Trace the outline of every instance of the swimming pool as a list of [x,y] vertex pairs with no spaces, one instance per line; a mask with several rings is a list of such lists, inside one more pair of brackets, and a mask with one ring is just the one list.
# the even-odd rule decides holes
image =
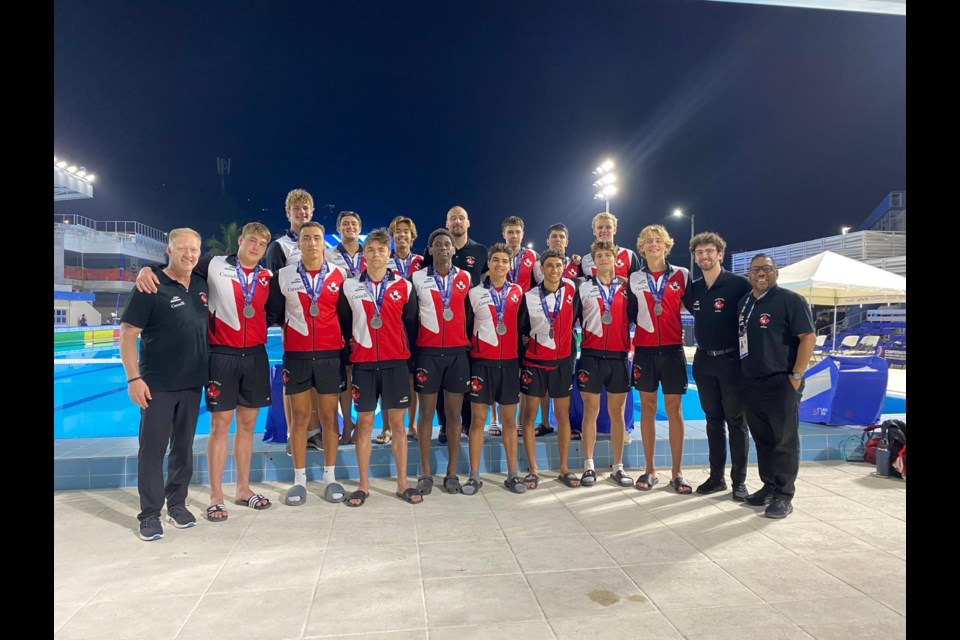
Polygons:
[[[139,409],[128,399],[125,376],[116,344],[60,350],[54,353],[54,439],[120,437],[137,436],[139,431]],[[704,416],[688,364],[687,368],[691,386],[681,403],[684,418],[688,420],[703,420]],[[268,333],[267,353],[272,365],[283,361],[279,328],[272,328]],[[906,398],[887,395],[882,413],[906,413]],[[209,434],[210,416],[201,402],[197,434]],[[261,410],[255,428],[257,434],[265,431],[267,410]],[[639,399],[634,391],[634,420],[639,421]],[[657,420],[666,420],[661,396]]]

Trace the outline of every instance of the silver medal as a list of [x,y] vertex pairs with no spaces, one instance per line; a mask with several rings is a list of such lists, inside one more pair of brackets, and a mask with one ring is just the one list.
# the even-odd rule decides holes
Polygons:
[[551,328],[550,327],[548,334],[548,338],[552,340],[554,337],[554,330]]
[[250,319],[255,316],[255,312],[254,308],[250,305],[245,305],[243,310],[243,314],[245,318]]
[[605,312],[602,316],[601,318],[601,322],[606,325],[608,325],[612,323],[612,316],[609,312]]
[[382,320],[380,316],[373,316],[370,322],[370,326],[374,329],[378,329],[382,327]]
[[506,325],[501,322],[499,322],[496,326],[496,332],[498,335],[502,335],[506,334],[507,330]]
[[309,312],[311,316],[315,317],[319,315],[319,309],[318,304],[314,303],[309,307]]
[[454,314],[452,310],[448,308],[446,308],[443,312],[443,318],[446,322],[447,321],[453,320],[454,316]]
[[654,306],[654,313],[657,317],[661,315],[663,310],[662,307],[661,303],[657,302]]

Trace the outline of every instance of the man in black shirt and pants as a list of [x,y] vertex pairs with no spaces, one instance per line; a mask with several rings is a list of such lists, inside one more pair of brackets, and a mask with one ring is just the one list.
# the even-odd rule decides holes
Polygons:
[[726,490],[725,469],[727,455],[725,421],[729,432],[732,491],[733,501],[744,501],[748,494],[745,484],[749,442],[740,391],[740,366],[737,343],[738,301],[751,291],[748,279],[722,269],[726,242],[715,232],[702,232],[690,240],[690,250],[704,274],[686,289],[683,300],[684,306],[694,317],[697,347],[693,364],[693,375],[707,423],[706,429],[709,448],[710,477],[695,490],[699,494],[704,495]]
[[[166,499],[169,518],[178,529],[195,526],[196,518],[186,509],[186,500],[193,469],[193,444],[197,423],[202,389],[208,380],[208,290],[206,280],[192,273],[200,257],[200,235],[191,228],[172,229],[168,237],[168,266],[157,274],[159,281],[157,294],[146,294],[133,289],[121,318],[120,343],[121,360],[126,374],[129,398],[141,408],[139,441],[138,488],[141,510],[138,515],[140,537],[147,542],[164,537],[159,515]],[[168,442],[170,446],[165,486],[162,465]],[[139,358],[137,350],[138,336],[140,340]]]
[[779,520],[791,514],[799,461],[799,406],[804,382],[803,377],[815,345],[814,323],[809,306],[799,294],[776,286],[778,271],[772,257],[759,253],[751,261],[747,276],[753,290],[738,303],[741,365],[741,386],[748,424],[756,445],[759,474],[765,486],[746,498],[746,503],[755,506],[767,506],[765,516]]

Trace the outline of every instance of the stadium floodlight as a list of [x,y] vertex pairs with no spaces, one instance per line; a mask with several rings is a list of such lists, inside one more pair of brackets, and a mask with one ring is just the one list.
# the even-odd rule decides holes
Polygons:
[[851,231],[852,227],[848,226],[844,226],[842,227],[841,228],[841,235],[845,235]]
[[598,190],[593,199],[603,199],[605,203],[606,212],[609,213],[609,199],[618,193],[618,188],[615,186],[618,180],[616,174],[612,172],[616,165],[612,159],[605,159],[592,173],[599,178],[592,183]]
[[[691,241],[695,234],[695,214],[687,214],[680,208],[674,208],[673,215],[677,217],[689,217],[690,221],[690,235]],[[690,277],[693,277],[695,263],[693,252],[691,252],[690,265]]]
[[67,162],[62,160],[58,162],[57,161],[56,166],[59,168],[63,169],[67,167]]

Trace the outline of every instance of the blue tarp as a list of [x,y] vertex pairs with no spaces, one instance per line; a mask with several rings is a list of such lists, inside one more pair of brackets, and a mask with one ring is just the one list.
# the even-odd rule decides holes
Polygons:
[[799,413],[801,421],[831,425],[870,425],[878,422],[885,399],[888,379],[888,363],[883,357],[871,356],[828,356],[806,372],[805,387]]

